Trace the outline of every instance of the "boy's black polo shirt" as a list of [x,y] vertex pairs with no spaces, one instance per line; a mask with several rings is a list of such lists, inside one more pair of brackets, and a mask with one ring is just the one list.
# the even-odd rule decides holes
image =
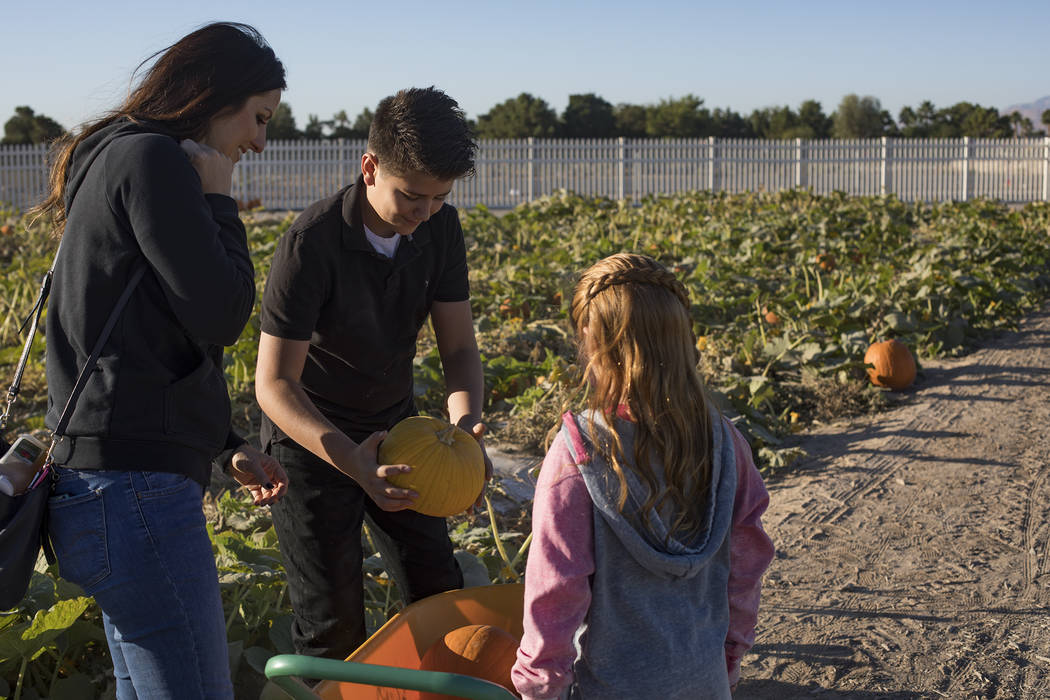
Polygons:
[[[434,301],[449,302],[468,300],[469,290],[464,239],[456,209],[447,204],[400,243],[393,260],[378,253],[366,239],[360,209],[365,187],[360,176],[356,183],[306,208],[278,242],[262,299],[261,331],[280,338],[311,341],[301,380],[302,387],[325,416],[357,442],[372,432],[391,428],[400,419],[413,414],[413,362],[418,334]],[[263,445],[287,437],[264,416],[262,430]]]

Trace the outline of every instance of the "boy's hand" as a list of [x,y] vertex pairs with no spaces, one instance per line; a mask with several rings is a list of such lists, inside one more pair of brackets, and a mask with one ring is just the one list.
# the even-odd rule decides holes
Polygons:
[[487,430],[487,426],[480,422],[473,425],[470,432],[481,448],[485,467],[485,484],[483,484],[482,491],[475,503],[472,507],[480,509],[484,506],[484,485],[488,483],[492,478],[494,469],[491,460],[487,454],[484,443],[483,436]]
[[366,493],[382,510],[392,512],[411,508],[418,497],[418,492],[397,487],[386,481],[386,477],[400,473],[409,473],[412,467],[403,464],[395,465],[379,465],[377,461],[378,444],[387,436],[387,431],[379,431],[372,434],[358,445],[353,454],[353,473],[350,474]]
[[288,477],[284,469],[276,459],[245,443],[230,459],[230,474],[252,494],[254,505],[269,505],[279,500],[287,491]]

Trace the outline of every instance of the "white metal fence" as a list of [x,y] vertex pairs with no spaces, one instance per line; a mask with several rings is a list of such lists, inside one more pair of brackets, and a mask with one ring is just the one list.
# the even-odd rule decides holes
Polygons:
[[[562,188],[581,194],[636,201],[648,195],[700,190],[733,192],[806,188],[818,193],[841,191],[856,195],[895,194],[904,201],[948,201],[984,197],[1015,203],[1050,200],[1050,139],[874,139],[852,140],[656,139],[555,139],[481,140],[475,176],[457,183],[450,201],[459,206],[482,204],[490,208],[508,208]],[[298,209],[354,180],[366,142],[362,140],[331,141],[273,141],[262,154],[247,154],[235,170],[233,196],[243,200],[259,199],[266,209]],[[1,146],[0,151],[0,204],[24,210],[39,201],[46,189],[45,149],[41,146]]]

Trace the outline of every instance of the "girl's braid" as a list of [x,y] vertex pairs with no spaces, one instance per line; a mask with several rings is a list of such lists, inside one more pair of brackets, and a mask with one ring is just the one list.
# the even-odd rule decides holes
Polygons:
[[599,293],[612,286],[631,283],[661,287],[667,289],[675,295],[688,311],[690,307],[688,294],[683,284],[670,272],[661,268],[628,268],[607,273],[593,280],[588,287],[586,297],[588,301],[593,300]]

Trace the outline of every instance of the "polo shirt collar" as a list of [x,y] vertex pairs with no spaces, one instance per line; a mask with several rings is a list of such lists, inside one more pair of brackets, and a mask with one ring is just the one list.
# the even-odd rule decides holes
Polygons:
[[[367,240],[363,223],[361,198],[365,196],[365,185],[363,181],[363,176],[359,175],[353,185],[347,189],[343,196],[342,208],[343,226],[343,240],[347,249],[374,253],[374,249]],[[416,246],[427,245],[430,241],[431,235],[429,221],[422,223],[409,237]]]

